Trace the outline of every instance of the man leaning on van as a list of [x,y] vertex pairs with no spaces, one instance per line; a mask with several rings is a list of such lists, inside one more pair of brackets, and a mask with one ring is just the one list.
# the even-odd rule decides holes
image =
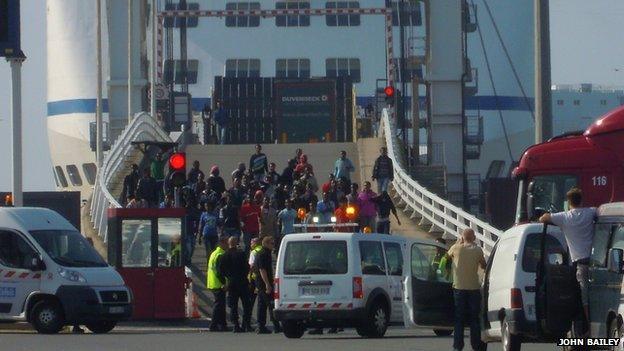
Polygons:
[[[452,259],[453,277],[453,288],[455,308],[455,320],[453,350],[461,351],[464,347],[464,330],[465,324],[469,324],[470,328],[470,341],[473,350],[478,351],[485,350],[485,344],[481,341],[479,316],[481,300],[480,287],[480,282],[478,274],[479,267],[485,268],[485,261],[482,249],[475,242],[475,232],[471,229],[465,229],[462,233],[462,237],[449,250],[447,254]],[[468,315],[469,321],[465,320]]]
[[582,191],[578,188],[573,188],[567,192],[566,196],[570,210],[552,214],[546,213],[540,217],[539,222],[544,223],[553,224],[557,226],[562,230],[569,248],[571,259],[576,269],[576,278],[579,283],[581,290],[581,298],[587,322],[588,318],[588,308],[589,264],[592,244],[594,233],[594,221],[596,217],[596,208],[582,208]]

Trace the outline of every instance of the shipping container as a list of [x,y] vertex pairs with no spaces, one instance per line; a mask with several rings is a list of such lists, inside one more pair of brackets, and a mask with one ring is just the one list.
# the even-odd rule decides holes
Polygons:
[[229,119],[225,142],[232,144],[270,143],[333,142],[353,141],[354,95],[352,81],[347,77],[302,79],[250,78],[216,77],[213,101],[221,101]]

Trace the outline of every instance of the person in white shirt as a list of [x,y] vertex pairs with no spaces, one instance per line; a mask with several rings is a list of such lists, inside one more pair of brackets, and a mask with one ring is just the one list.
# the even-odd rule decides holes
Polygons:
[[586,319],[589,317],[588,310],[589,299],[588,294],[589,281],[588,270],[592,244],[594,233],[594,224],[596,216],[596,209],[592,207],[588,208],[581,207],[582,203],[582,193],[580,189],[576,188],[572,188],[566,195],[570,210],[552,214],[546,213],[540,217],[539,222],[547,224],[553,224],[561,228],[566,240],[570,253],[571,259],[576,269],[576,279],[578,280],[581,290],[581,297]]

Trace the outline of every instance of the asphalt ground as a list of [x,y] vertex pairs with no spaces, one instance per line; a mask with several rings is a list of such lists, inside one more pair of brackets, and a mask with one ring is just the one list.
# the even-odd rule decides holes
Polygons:
[[[205,324],[197,321],[195,325],[172,323],[159,324],[137,323],[120,325],[109,334],[97,335],[88,333],[82,334],[72,334],[66,331],[57,335],[40,335],[25,326],[10,328],[0,325],[0,350],[15,351],[36,351],[40,350],[51,351],[116,351],[133,350],[168,351],[172,350],[187,351],[197,350],[206,351],[236,350],[247,351],[352,351],[375,350],[383,351],[430,350],[452,350],[452,337],[436,337],[430,329],[405,329],[401,327],[391,327],[383,339],[361,339],[352,328],[338,334],[306,335],[300,339],[287,339],[281,334],[259,335],[254,333],[208,332]],[[551,350],[559,350],[554,344],[524,344],[521,349],[526,351]],[[493,343],[488,345],[488,350],[502,350],[501,343]],[[470,350],[468,338],[464,350]]]

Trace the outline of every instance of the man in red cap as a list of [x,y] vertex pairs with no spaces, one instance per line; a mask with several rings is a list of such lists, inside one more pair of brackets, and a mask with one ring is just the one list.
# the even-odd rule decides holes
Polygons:
[[264,195],[262,191],[258,190],[254,195],[253,200],[246,199],[243,204],[240,210],[240,216],[243,227],[243,240],[246,252],[250,252],[251,240],[253,238],[258,237],[260,226],[261,205],[263,200]]

